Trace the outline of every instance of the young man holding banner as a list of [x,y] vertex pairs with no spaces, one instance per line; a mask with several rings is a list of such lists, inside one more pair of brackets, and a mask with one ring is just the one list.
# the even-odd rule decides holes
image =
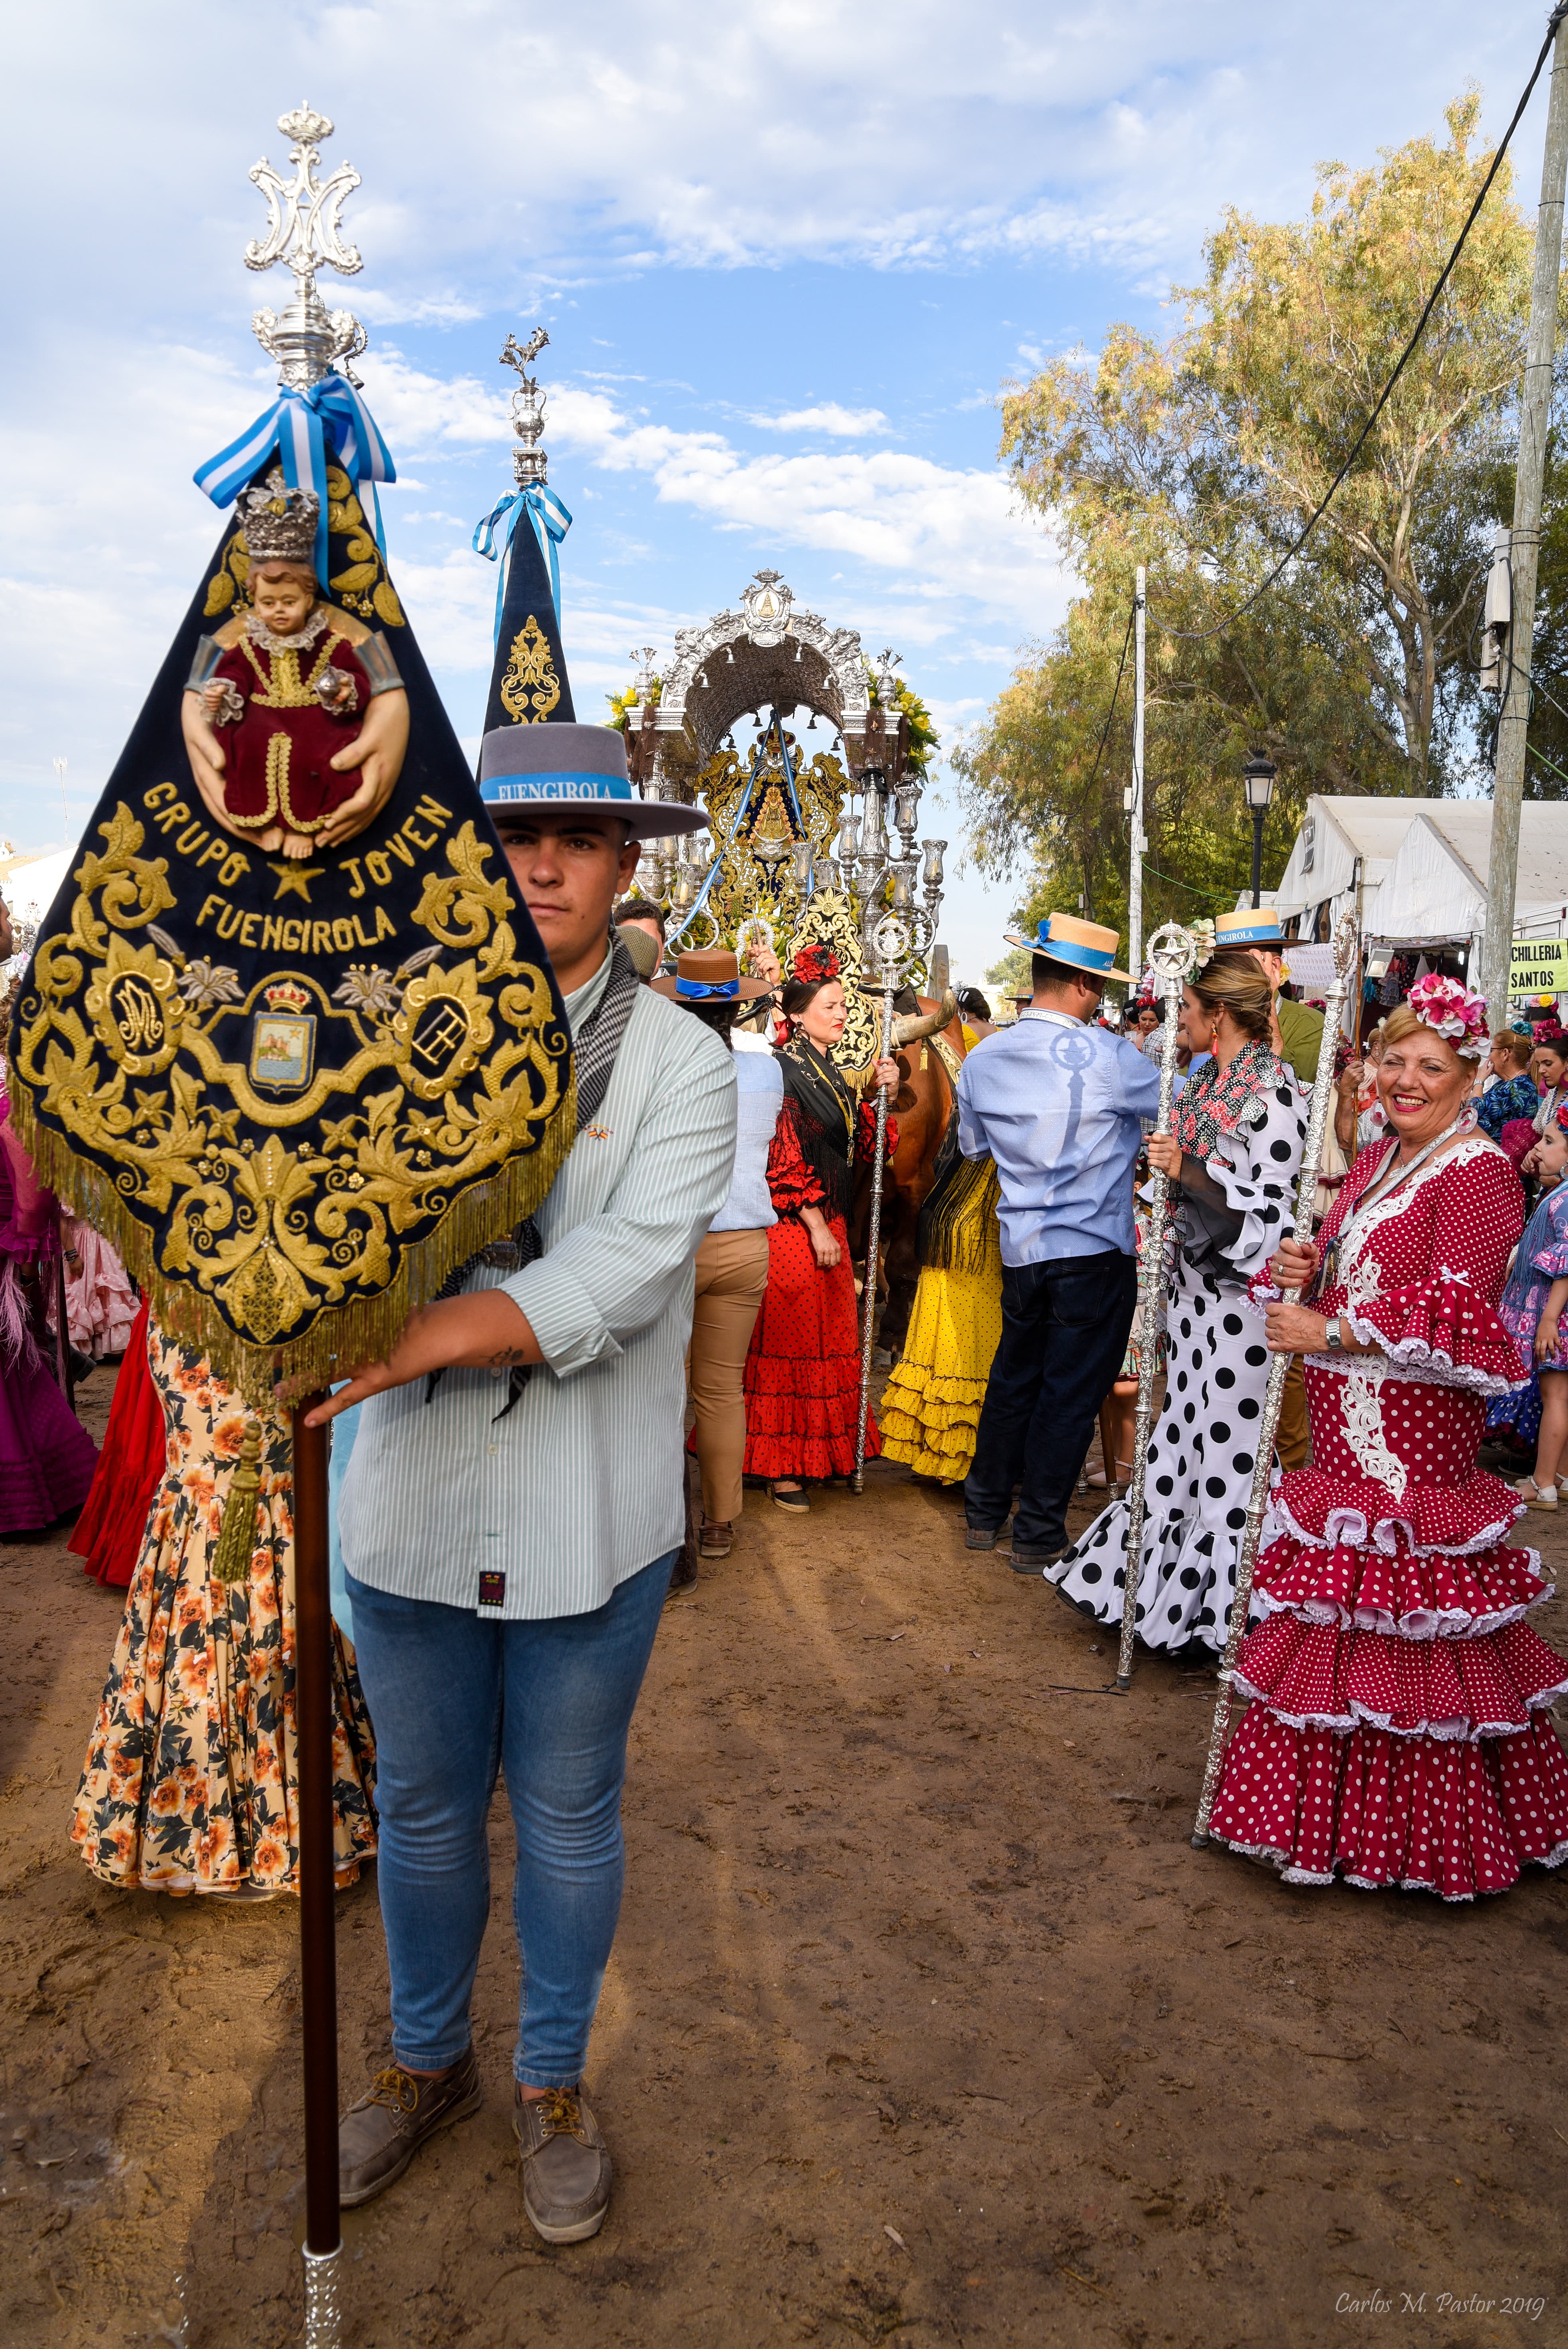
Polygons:
[[642,836],[706,823],[704,810],[632,798],[622,736],[609,728],[549,723],[486,734],[480,779],[516,881],[551,957],[573,1033],[579,1118],[576,1143],[533,1222],[479,1254],[406,1329],[387,1361],[364,1367],[314,1418],[366,1402],[343,1499],[342,1530],[361,1673],[378,1735],[379,1890],[391,1977],[392,2060],[340,2124],[340,2183],[345,2206],[364,2204],[396,2180],[428,2137],[477,2110],[482,2094],[469,2009],[490,1902],[487,1817],[502,1771],[518,1840],[514,1909],[523,1974],[513,2089],[526,2216],[544,2241],[576,2242],[597,2232],[609,2204],[611,2158],[581,2088],[589,2035],[617,1921],[624,1868],[620,1811],[627,1733],[685,1525],[683,1421],[696,1247],[729,1188],[737,1125],[735,1066],[716,1035],[642,985],[610,928],[613,902],[632,878]]

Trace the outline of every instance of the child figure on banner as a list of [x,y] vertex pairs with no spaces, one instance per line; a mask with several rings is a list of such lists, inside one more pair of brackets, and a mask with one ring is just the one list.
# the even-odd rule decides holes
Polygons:
[[361,770],[374,746],[360,721],[378,696],[392,694],[403,704],[402,734],[406,741],[407,720],[402,682],[384,638],[346,616],[322,597],[314,562],[319,502],[310,491],[288,489],[275,468],[264,486],[242,498],[251,609],[212,638],[201,638],[186,693],[199,704],[202,726],[186,730],[198,781],[211,804],[211,793],[198,758],[198,747],[215,774],[228,828],[254,837],[263,852],[298,861],[345,835],[340,817],[370,781]]

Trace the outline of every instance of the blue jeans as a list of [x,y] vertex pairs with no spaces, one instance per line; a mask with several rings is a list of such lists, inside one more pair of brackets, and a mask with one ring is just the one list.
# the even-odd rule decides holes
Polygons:
[[583,2073],[589,2035],[617,1921],[624,1877],[620,1810],[628,1729],[656,1632],[676,1552],[625,1579],[598,1610],[542,1620],[486,1621],[461,1609],[387,1594],[349,1576],[358,1670],[377,1735],[379,1896],[389,1960],[394,2055],[409,2069],[433,2072],[459,2060],[470,2043],[469,2004],[490,1897],[486,1818],[499,1772],[504,1770],[517,1841],[513,1911],[523,1971],[514,2075],[525,2086],[574,2086]]
[[1003,1329],[979,1420],[974,1462],[965,1485],[965,1518],[970,1526],[999,1529],[1006,1520],[1015,1485],[1022,1483],[1012,1538],[1031,1547],[1057,1551],[1066,1545],[1066,1513],[1099,1412],[1122,1365],[1136,1303],[1136,1259],[1118,1250],[1003,1269]]

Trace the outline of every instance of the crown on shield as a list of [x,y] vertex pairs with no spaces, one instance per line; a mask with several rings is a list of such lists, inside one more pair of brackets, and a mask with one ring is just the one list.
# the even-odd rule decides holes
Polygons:
[[274,1013],[304,1011],[311,1000],[309,992],[299,981],[284,978],[269,986],[263,991],[264,999]]
[[263,485],[243,492],[238,502],[245,544],[253,567],[271,562],[284,562],[313,570],[319,502],[314,492],[286,486],[280,468],[274,467]]

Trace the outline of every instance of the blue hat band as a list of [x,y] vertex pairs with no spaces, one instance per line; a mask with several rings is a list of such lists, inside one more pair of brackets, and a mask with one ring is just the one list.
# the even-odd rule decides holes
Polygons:
[[720,982],[706,983],[681,978],[677,974],[675,991],[678,998],[695,1000],[734,1000],[739,998],[739,978]]
[[1260,917],[1257,922],[1238,926],[1229,926],[1216,936],[1216,949],[1234,945],[1266,944],[1284,944],[1277,916]]
[[1111,950],[1098,948],[1038,934],[1033,944],[1032,950],[1092,972],[1107,972],[1113,968],[1113,954]]
[[636,804],[629,780],[585,771],[561,771],[542,774],[488,776],[481,781],[481,796],[486,804],[562,802],[595,803],[612,807]]

